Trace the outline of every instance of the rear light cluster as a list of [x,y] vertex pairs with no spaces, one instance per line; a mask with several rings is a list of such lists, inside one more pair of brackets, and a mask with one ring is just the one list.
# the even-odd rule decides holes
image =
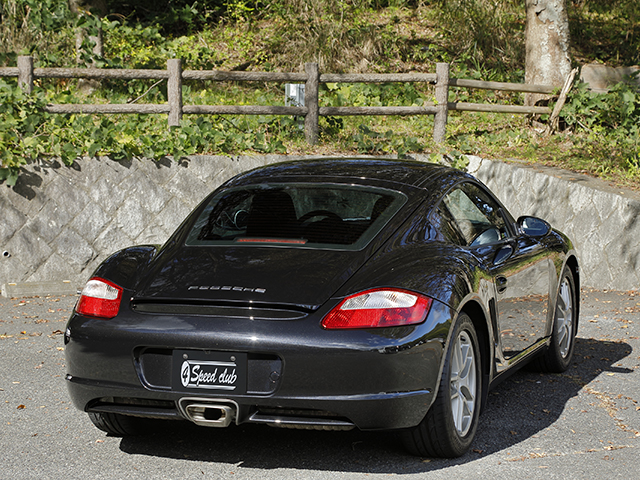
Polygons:
[[397,289],[380,288],[368,290],[348,297],[327,314],[321,322],[324,329],[353,329],[362,328],[393,327],[418,324],[424,321],[430,309],[432,302],[431,298],[408,291]]
[[98,277],[94,277],[88,281],[82,292],[75,309],[77,313],[82,315],[103,318],[107,319],[115,317],[118,313],[122,297],[123,288],[107,280]]

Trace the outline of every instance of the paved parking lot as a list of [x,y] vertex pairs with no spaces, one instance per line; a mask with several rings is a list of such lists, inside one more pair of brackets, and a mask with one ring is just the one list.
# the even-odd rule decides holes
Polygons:
[[479,430],[471,451],[459,460],[441,460],[411,457],[405,453],[392,434],[282,430],[254,425],[235,427],[223,430],[199,428],[186,423],[173,423],[161,434],[125,439],[110,437],[93,427],[86,415],[73,408],[66,392],[62,333],[76,296],[0,299],[0,450],[3,454],[0,466],[0,479],[93,478],[261,478],[386,478],[391,475],[430,479],[473,478],[512,479],[516,478],[575,479],[611,478],[640,479],[640,305],[640,292],[582,291],[582,309],[574,363],[564,375],[543,375],[529,371],[519,372],[490,393],[488,409],[482,415]]

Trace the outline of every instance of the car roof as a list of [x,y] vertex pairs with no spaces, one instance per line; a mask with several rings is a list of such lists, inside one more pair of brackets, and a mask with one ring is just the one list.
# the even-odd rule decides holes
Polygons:
[[238,175],[225,184],[226,187],[232,187],[271,182],[308,181],[371,184],[404,190],[408,187],[426,187],[429,180],[447,173],[452,174],[458,173],[462,177],[464,173],[442,165],[411,160],[403,160],[372,158],[346,157],[324,157],[302,160],[288,161],[257,168],[253,170]]

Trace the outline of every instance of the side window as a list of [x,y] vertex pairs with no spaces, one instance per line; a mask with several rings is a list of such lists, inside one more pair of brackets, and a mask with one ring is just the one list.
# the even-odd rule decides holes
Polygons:
[[459,230],[453,217],[449,212],[447,208],[442,205],[431,215],[431,221],[436,228],[445,238],[449,242],[459,245],[466,245],[466,241]]
[[477,186],[467,182],[455,188],[445,196],[440,206],[443,216],[449,216],[454,222],[466,245],[477,246],[498,242],[508,236],[508,231],[505,220],[497,203]]

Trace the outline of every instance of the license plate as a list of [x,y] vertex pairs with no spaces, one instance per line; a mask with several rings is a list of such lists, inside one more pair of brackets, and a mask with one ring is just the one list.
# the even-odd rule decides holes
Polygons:
[[242,394],[246,393],[247,355],[243,353],[231,353],[209,352],[194,350],[173,350],[172,383],[173,389],[185,391],[206,390],[212,393],[223,393]]

